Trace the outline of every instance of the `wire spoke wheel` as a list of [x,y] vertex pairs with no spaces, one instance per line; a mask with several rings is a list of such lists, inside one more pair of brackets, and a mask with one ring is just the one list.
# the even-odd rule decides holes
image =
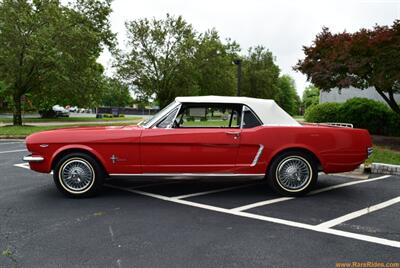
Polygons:
[[92,166],[86,161],[82,159],[76,158],[72,158],[74,159],[70,159],[63,164],[59,172],[60,181],[69,191],[77,193],[83,191],[88,188],[94,183],[95,173]]
[[311,180],[312,176],[312,170],[310,164],[304,158],[297,156],[291,156],[282,160],[279,164],[276,170],[276,175],[277,181],[281,187],[288,191],[294,192],[299,191],[307,187]]

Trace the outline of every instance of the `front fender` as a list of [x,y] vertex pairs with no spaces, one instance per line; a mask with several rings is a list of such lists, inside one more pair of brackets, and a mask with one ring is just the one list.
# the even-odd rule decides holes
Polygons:
[[70,151],[77,150],[85,152],[87,152],[95,157],[101,164],[103,167],[107,166],[105,164],[106,162],[104,158],[101,154],[91,147],[86,145],[78,144],[69,144],[61,147],[54,151],[54,152],[51,157],[51,163],[49,167],[49,172],[50,172],[53,166],[54,162],[54,160],[58,158],[60,155],[66,151]]

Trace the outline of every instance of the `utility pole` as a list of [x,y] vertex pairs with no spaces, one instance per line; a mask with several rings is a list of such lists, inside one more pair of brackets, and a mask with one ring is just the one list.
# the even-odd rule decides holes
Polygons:
[[242,61],[241,59],[237,59],[232,62],[236,65],[237,65],[237,96],[240,96],[241,86],[242,71],[241,69],[242,65]]

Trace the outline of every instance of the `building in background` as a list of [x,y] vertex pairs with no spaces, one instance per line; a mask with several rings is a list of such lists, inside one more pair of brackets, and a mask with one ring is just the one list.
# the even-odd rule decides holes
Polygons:
[[[320,103],[331,102],[343,103],[344,102],[349,99],[357,97],[362,98],[366,98],[374,100],[383,102],[383,103],[387,104],[375,89],[372,87],[362,90],[357,88],[351,87],[349,88],[341,89],[335,88],[328,92],[326,91],[320,91]],[[400,102],[400,94],[395,94],[394,98],[395,96],[396,101]]]

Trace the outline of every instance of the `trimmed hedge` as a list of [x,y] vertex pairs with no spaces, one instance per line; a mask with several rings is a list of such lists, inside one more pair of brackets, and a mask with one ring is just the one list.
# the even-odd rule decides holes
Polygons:
[[340,109],[340,121],[353,124],[355,127],[360,128],[368,129],[370,133],[377,134],[387,134],[390,129],[390,116],[392,112],[386,105],[381,102],[375,101],[370,99],[362,98],[352,98],[343,103]]
[[318,123],[325,122],[335,122],[350,123],[354,125],[354,127],[368,129],[371,134],[388,135],[400,135],[400,116],[396,114],[387,106],[384,103],[364,98],[352,98],[342,104],[336,103],[324,103],[313,106],[306,110],[305,119],[308,122],[314,122]]
[[304,116],[306,121],[309,122],[321,123],[326,122],[339,122],[339,116],[341,104],[337,103],[323,103],[315,105],[314,105],[310,107],[305,111],[305,115]]

